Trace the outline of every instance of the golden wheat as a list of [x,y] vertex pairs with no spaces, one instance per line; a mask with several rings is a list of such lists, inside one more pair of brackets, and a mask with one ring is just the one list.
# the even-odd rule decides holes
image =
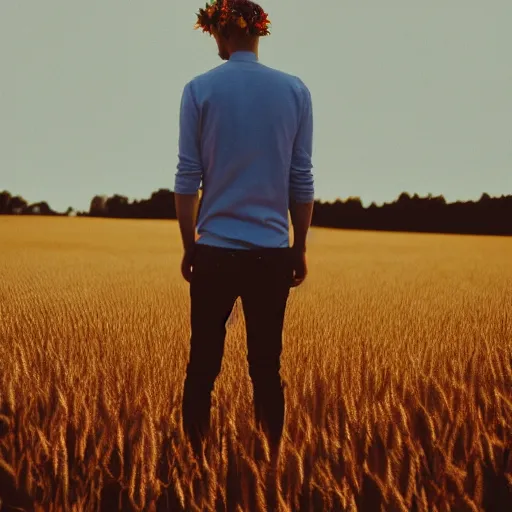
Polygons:
[[252,390],[247,369],[244,319],[238,302],[230,319],[222,372],[215,386],[212,411],[213,428],[203,460],[196,461],[180,430],[180,403],[189,343],[189,301],[187,285],[179,275],[181,248],[176,222],[66,218],[2,218],[0,227],[0,501],[29,510],[184,510],[188,511],[227,510],[399,510],[506,510],[512,499],[512,240],[504,238],[311,230],[309,256],[310,275],[303,286],[291,292],[284,333],[283,376],[286,381],[287,422],[280,460],[271,462],[266,440],[252,420]]

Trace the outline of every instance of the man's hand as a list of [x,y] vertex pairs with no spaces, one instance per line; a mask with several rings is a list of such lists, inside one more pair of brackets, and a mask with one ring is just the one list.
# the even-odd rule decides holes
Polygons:
[[191,282],[193,270],[193,263],[195,252],[195,245],[190,248],[185,250],[182,261],[181,266],[181,272],[184,279],[189,283]]
[[184,249],[185,253],[181,265],[181,271],[184,278],[189,283],[192,276],[193,259],[195,254],[196,234],[196,222],[198,211],[198,206],[199,202],[197,193],[193,194],[174,194],[175,200],[176,211]]
[[292,254],[293,276],[291,287],[296,287],[300,285],[305,279],[307,275],[308,271],[307,266],[306,249],[292,247]]

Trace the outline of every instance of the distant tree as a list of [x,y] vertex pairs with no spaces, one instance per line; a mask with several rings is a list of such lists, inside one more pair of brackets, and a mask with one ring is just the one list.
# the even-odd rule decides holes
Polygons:
[[175,194],[168,189],[159,189],[157,192],[153,193],[149,201],[149,206],[151,213],[154,218],[159,218],[163,219],[168,218],[176,218],[174,195]]
[[402,192],[404,193],[401,193],[397,200],[397,203],[402,204],[407,204],[411,201],[411,197],[410,196],[407,192]]
[[52,210],[48,203],[43,201],[43,202],[38,203],[39,208],[40,210],[40,214],[45,215],[54,215],[57,213],[56,212]]
[[91,202],[89,211],[89,215],[95,217],[107,216],[108,212],[107,205],[107,196],[98,196],[98,195],[93,198]]
[[128,206],[129,206],[129,202],[127,197],[121,195],[115,194],[114,196],[110,197],[106,200],[106,208],[109,217],[118,217],[122,218],[125,217],[129,217]]
[[344,204],[353,208],[363,208],[362,202],[360,198],[358,197],[351,196],[347,198]]
[[4,191],[0,193],[0,214],[2,214],[11,213],[10,209],[11,195],[8,191]]
[[11,198],[10,203],[10,207],[11,213],[16,214],[23,214],[26,209],[28,205],[27,201],[23,199],[23,198],[19,196],[16,196]]
[[47,202],[38,202],[40,203],[35,203],[30,205],[26,208],[24,213],[26,214],[39,215],[56,215],[56,211],[55,213],[50,207]]

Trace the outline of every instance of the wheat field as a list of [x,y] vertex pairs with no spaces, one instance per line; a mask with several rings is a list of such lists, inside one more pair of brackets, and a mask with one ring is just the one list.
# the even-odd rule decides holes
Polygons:
[[180,430],[180,404],[188,354],[189,312],[188,286],[179,273],[181,247],[177,222],[74,218],[0,218],[0,510],[43,510],[312,511],[451,511],[512,510],[512,239],[483,237],[337,231],[312,228],[309,241],[309,277],[302,286],[291,291],[285,322],[282,376],[286,381],[286,427],[278,468],[272,471],[264,436],[253,427],[252,392],[247,366],[243,315],[237,303],[229,322],[223,366],[215,387],[212,415],[213,433],[202,461],[196,461]]

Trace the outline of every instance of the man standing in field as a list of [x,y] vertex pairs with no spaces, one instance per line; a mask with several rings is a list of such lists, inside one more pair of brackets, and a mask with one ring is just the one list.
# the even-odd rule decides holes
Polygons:
[[[265,66],[258,61],[258,37],[268,35],[269,19],[260,6],[248,0],[217,0],[199,11],[197,26],[215,37],[220,57],[225,63],[191,80],[183,89],[180,117],[179,158],[175,182],[176,209],[184,248],[181,272],[190,285],[191,311],[191,345],[183,398],[183,427],[196,453],[200,453],[202,441],[209,430],[211,393],[221,368],[227,321],[237,298],[241,297],[246,322],[249,371],[253,385],[256,422],[266,432],[273,454],[278,453],[284,424],[285,403],[280,368],[283,322],[290,288],[300,285],[306,277],[306,237],[312,218],[314,191],[311,160],[313,128],[312,102],[309,90],[299,78]],[[289,243],[288,209],[290,210],[294,233],[293,247]],[[197,194],[203,181],[201,201]]]

